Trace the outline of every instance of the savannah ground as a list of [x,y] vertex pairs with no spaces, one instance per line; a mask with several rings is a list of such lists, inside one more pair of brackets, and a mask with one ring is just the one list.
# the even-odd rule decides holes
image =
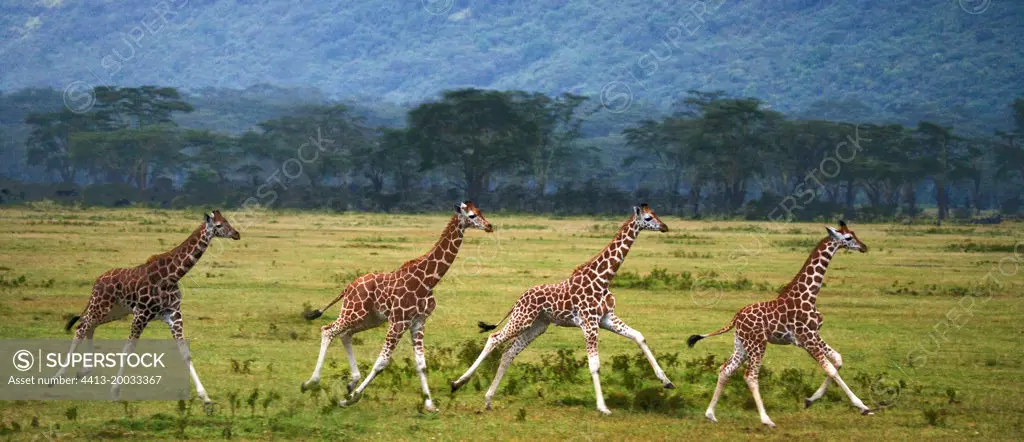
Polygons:
[[[558,440],[803,439],[905,440],[915,438],[1020,440],[1024,431],[1021,298],[1024,285],[1024,225],[948,226],[849,223],[871,250],[866,254],[843,252],[833,260],[817,305],[825,317],[822,337],[843,355],[842,377],[869,406],[880,408],[874,416],[861,416],[836,386],[811,409],[802,409],[803,398],[819,386],[825,375],[804,351],[791,346],[769,346],[760,383],[767,411],[779,428],[762,427],[740,371],[734,375],[717,410],[718,425],[703,418],[721,362],[732,352],[732,333],[686,347],[687,336],[719,329],[744,305],[769,298],[796,273],[814,244],[827,233],[821,223],[686,221],[665,215],[670,233],[643,232],[628,256],[613,287],[619,316],[643,334],[678,389],[664,391],[632,341],[601,331],[601,377],[612,416],[597,414],[580,330],[552,327],[517,358],[499,389],[493,412],[479,412],[496,364],[484,365],[469,384],[452,397],[448,382],[464,372],[486,338],[474,326],[478,320],[498,322],[524,290],[535,284],[560,280],[607,244],[628,212],[619,217],[553,218],[495,213],[482,208],[497,232],[468,231],[456,264],[434,292],[439,305],[425,328],[429,380],[440,414],[423,413],[408,337],[403,337],[391,366],[369,386],[362,402],[342,410],[329,401],[348,378],[344,349],[337,341],[330,349],[320,394],[300,393],[299,386],[312,372],[319,347],[319,328],[337,317],[337,304],[315,322],[302,319],[303,308],[320,308],[356,276],[372,270],[389,271],[426,251],[436,240],[449,215],[340,214],[270,211],[242,221],[231,210],[223,213],[243,232],[241,241],[218,240],[182,283],[184,324],[200,377],[217,406],[206,411],[200,402],[0,402],[0,424],[6,437],[21,440],[58,440],[138,437],[164,439],[305,439]],[[72,338],[62,330],[68,316],[83,311],[94,279],[108,268],[134,266],[182,241],[202,220],[202,212],[137,209],[77,209],[39,204],[0,211],[0,338]],[[365,375],[378,354],[385,327],[357,334],[355,352]],[[96,339],[124,339],[128,333],[128,319],[100,326]],[[171,338],[166,324],[153,321],[142,338]]]

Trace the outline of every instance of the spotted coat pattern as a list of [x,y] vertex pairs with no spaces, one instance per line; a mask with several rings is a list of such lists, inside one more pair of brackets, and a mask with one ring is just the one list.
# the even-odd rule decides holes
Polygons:
[[[472,366],[459,378],[451,383],[453,393],[465,384],[490,352],[506,341],[515,339],[504,352],[500,365],[485,398],[485,408],[490,409],[492,399],[507,368],[515,357],[534,339],[545,331],[549,324],[565,327],[577,327],[582,330],[586,344],[589,365],[595,388],[597,407],[602,414],[611,413],[605,405],[599,380],[598,329],[603,328],[635,341],[648,359],[657,376],[667,388],[674,388],[650,351],[642,334],[627,325],[614,314],[615,299],[608,287],[641,230],[668,231],[667,227],[645,203],[634,208],[634,212],[621,226],[615,237],[599,254],[575,269],[568,279],[556,283],[537,285],[523,293],[503,320],[509,320],[501,330],[490,335],[482,352]],[[480,323],[484,332],[498,327]]]
[[[334,338],[340,336],[347,353],[350,365],[351,379],[348,385],[349,397],[338,404],[343,407],[353,405],[375,376],[387,366],[402,334],[408,330],[411,336],[416,363],[427,410],[435,411],[426,380],[426,367],[423,343],[425,322],[437,306],[432,291],[454,262],[462,244],[465,229],[472,227],[492,233],[493,228],[471,201],[464,201],[456,207],[456,211],[433,248],[421,257],[409,261],[393,272],[365,274],[354,280],[329,305],[308,315],[306,319],[316,319],[325,310],[340,300],[345,299],[337,320],[321,328],[321,349],[313,375],[300,387],[303,392],[318,385],[327,349]],[[386,322],[390,324],[382,350],[370,374],[360,383],[361,375],[357,366],[351,344],[352,336],[356,333],[379,326]]]
[[[184,340],[182,317],[180,306],[182,295],[178,283],[201,258],[214,237],[240,239],[240,233],[235,230],[219,211],[213,211],[180,245],[167,252],[151,256],[145,263],[132,268],[118,268],[109,270],[100,275],[95,282],[86,308],[80,316],[74,316],[65,327],[69,332],[77,320],[78,323],[69,353],[74,351],[83,339],[91,353],[94,333],[98,326],[133,314],[130,334],[125,350],[134,350],[135,344],[150,321],[159,318],[170,326],[172,336],[177,342],[188,365],[199,396],[204,402],[211,402],[191,364],[191,358]],[[88,374],[88,369],[76,373],[79,377]],[[116,384],[112,390],[116,398],[119,389]],[[63,376],[67,368],[62,368],[56,376]]]
[[827,226],[828,235],[818,243],[794,278],[781,291],[776,299],[755,303],[742,308],[724,328],[708,334],[691,336],[688,341],[690,347],[703,338],[723,334],[735,327],[734,352],[719,370],[719,377],[715,392],[706,413],[707,418],[716,422],[714,411],[723,389],[732,373],[746,361],[747,367],[744,378],[753,395],[763,424],[771,427],[775,426],[766,413],[759,393],[758,374],[767,344],[794,345],[804,349],[812,356],[827,374],[825,382],[804,404],[808,406],[824,395],[829,383],[834,381],[843,389],[853,404],[865,414],[872,413],[839,377],[838,370],[842,365],[841,355],[822,340],[819,333],[824,318],[816,306],[816,299],[821,287],[828,265],[838,251],[844,248],[865,253],[868,247],[840,220],[840,230]]

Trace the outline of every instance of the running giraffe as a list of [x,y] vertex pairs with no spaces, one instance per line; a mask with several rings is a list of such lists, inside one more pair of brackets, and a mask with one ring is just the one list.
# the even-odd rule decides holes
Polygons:
[[[70,356],[84,338],[89,353],[92,352],[94,331],[98,326],[133,314],[130,335],[123,352],[132,353],[144,329],[151,320],[159,318],[170,326],[171,334],[187,364],[199,398],[206,403],[211,402],[193,366],[187,344],[184,340],[180,305],[182,296],[178,283],[200,259],[215,236],[240,240],[240,235],[221,214],[219,209],[205,215],[205,221],[182,243],[168,252],[152,255],[144,264],[131,268],[118,268],[109,270],[97,278],[85,311],[79,316],[74,316],[66,323],[65,330],[69,331],[80,320],[69,351]],[[114,383],[111,390],[115,400],[119,399],[119,384]],[[66,373],[67,367],[62,367],[54,377],[61,377]],[[76,377],[81,377],[88,373],[89,368],[76,372]],[[123,365],[118,372],[118,378],[123,374]]]
[[[342,299],[346,299],[336,321],[321,328],[321,343],[318,360],[310,379],[302,383],[301,392],[316,387],[319,383],[327,349],[334,338],[340,335],[350,364],[351,380],[348,385],[349,397],[337,405],[344,407],[355,404],[369,383],[388,366],[399,339],[406,330],[410,331],[417,370],[425,400],[425,408],[433,412],[438,411],[432,401],[427,381],[423,342],[425,322],[436,306],[432,291],[454,262],[463,240],[464,230],[471,227],[492,233],[493,228],[471,201],[465,201],[455,206],[455,214],[449,222],[434,247],[421,257],[409,261],[391,273],[370,273],[358,277],[325,307],[308,313],[306,319],[311,320],[320,317],[325,310]],[[384,345],[369,375],[355,388],[361,377],[352,348],[352,336],[356,333],[379,326],[385,322],[390,322]]]
[[822,285],[822,281],[830,261],[838,250],[844,248],[866,254],[868,248],[841,219],[839,231],[832,227],[826,227],[828,235],[820,241],[792,281],[783,288],[776,299],[752,304],[741,309],[726,327],[705,335],[691,335],[688,340],[689,347],[693,347],[700,339],[725,333],[735,327],[734,352],[730,358],[720,369],[717,386],[705,415],[710,421],[717,422],[714,411],[724,387],[732,373],[746,360],[748,365],[744,377],[751,391],[763,424],[774,428],[775,425],[767,415],[759,392],[758,373],[767,344],[787,345],[792,344],[804,349],[813,357],[824,370],[827,376],[821,387],[809,398],[805,399],[805,408],[824,395],[830,382],[834,381],[842,388],[853,404],[865,415],[873,414],[839,376],[838,370],[842,365],[841,355],[824,342],[818,334],[824,318],[816,307],[816,298]]
[[[581,327],[585,339],[589,366],[594,385],[598,411],[606,415],[611,413],[604,401],[599,378],[598,329],[602,328],[635,341],[647,358],[665,388],[674,388],[647,345],[644,336],[624,323],[614,314],[615,298],[607,288],[641,230],[667,232],[668,228],[645,203],[633,208],[633,213],[623,224],[610,244],[588,262],[577,267],[569,278],[558,283],[538,285],[528,290],[518,299],[513,308],[502,320],[509,319],[503,329],[489,336],[483,350],[471,367],[459,378],[451,383],[453,393],[466,383],[484,360],[495,348],[510,339],[516,339],[505,351],[491,385],[485,396],[485,408],[490,410],[493,397],[506,370],[516,356],[538,336],[545,332],[550,323],[562,327]],[[480,322],[481,332],[496,329],[498,325],[490,325]]]

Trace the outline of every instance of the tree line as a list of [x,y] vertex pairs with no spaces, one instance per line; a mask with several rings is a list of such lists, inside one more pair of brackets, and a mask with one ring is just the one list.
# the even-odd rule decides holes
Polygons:
[[[89,109],[63,107],[25,112],[18,126],[0,124],[0,131],[22,130],[20,141],[1,144],[0,159],[23,163],[2,169],[0,199],[7,203],[44,198],[93,205],[143,204],[164,207],[261,205],[266,207],[417,212],[439,210],[455,199],[471,199],[492,210],[570,214],[616,213],[642,199],[667,215],[762,218],[779,214],[798,219],[840,216],[865,219],[917,216],[927,207],[940,219],[977,216],[986,211],[1017,214],[1024,185],[1024,99],[1018,98],[1007,109],[1013,128],[982,136],[960,134],[954,128],[923,121],[913,125],[788,118],[755,98],[729,96],[721,92],[689,91],[666,117],[635,122],[618,135],[585,137],[583,124],[605,110],[597,100],[569,93],[553,96],[533,92],[468,89],[452,90],[408,110],[404,126],[376,126],[344,104],[297,105],[284,115],[263,121],[241,133],[182,127],[175,120],[196,110],[174,87],[95,87]],[[0,104],[0,119],[14,114]],[[37,170],[35,179],[17,171]]]

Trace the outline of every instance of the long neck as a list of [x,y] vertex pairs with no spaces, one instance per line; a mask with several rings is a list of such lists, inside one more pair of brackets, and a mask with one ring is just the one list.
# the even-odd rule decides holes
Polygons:
[[434,287],[444,276],[454,262],[463,242],[464,229],[461,224],[459,215],[455,215],[448,223],[437,242],[432,249],[422,256],[406,263],[403,267],[415,272],[422,271],[424,284],[429,287]]
[[592,277],[602,286],[606,287],[614,277],[640,232],[634,215],[624,222],[613,240],[598,254],[585,264],[578,267],[574,273],[585,272]]
[[839,247],[839,243],[826,236],[810,254],[801,269],[781,293],[779,298],[797,298],[814,304],[821,287],[829,264]]
[[163,267],[167,267],[165,278],[172,282],[177,282],[197,263],[204,253],[213,237],[213,231],[207,227],[205,222],[178,246],[164,254],[152,256],[148,262],[157,266],[154,270],[164,275]]

